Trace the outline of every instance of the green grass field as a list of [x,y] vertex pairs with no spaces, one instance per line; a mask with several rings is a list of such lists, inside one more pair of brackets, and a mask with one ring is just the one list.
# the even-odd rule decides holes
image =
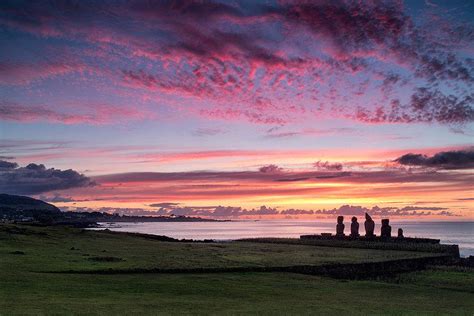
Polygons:
[[[350,281],[288,273],[225,273],[203,274],[123,274],[111,275],[89,274],[45,273],[49,271],[88,271],[110,269],[126,270],[132,268],[166,268],[279,266],[301,264],[314,265],[337,262],[364,262],[423,256],[427,253],[291,245],[240,243],[218,243],[214,244],[161,242],[144,238],[92,231],[83,232],[79,229],[53,228],[1,225],[0,233],[0,315],[37,314],[49,315],[80,314],[84,315],[105,314],[261,314],[383,314],[441,314],[470,315],[474,314],[474,271],[434,270],[410,273],[382,281]],[[104,257],[115,258],[102,261]]]

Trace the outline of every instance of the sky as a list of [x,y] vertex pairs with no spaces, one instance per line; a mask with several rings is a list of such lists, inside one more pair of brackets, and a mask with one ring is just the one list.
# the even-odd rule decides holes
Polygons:
[[0,192],[37,197],[70,211],[102,211],[144,215],[183,215],[216,218],[293,218],[328,219],[338,215],[361,215],[422,220],[474,220],[474,1],[204,1],[77,1],[1,1],[0,5]]

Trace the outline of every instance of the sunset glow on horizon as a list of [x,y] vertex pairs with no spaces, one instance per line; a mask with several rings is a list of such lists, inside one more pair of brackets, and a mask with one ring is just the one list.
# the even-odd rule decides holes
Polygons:
[[180,215],[230,219],[333,219],[336,215],[359,216],[369,211],[375,217],[416,220],[474,220],[474,3],[467,1],[170,1],[70,1],[1,1],[0,10],[0,193],[27,195],[53,203],[65,211],[104,211],[125,214]]

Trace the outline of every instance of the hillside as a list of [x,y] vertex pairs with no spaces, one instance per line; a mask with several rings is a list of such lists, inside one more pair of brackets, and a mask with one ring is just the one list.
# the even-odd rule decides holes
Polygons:
[[207,219],[198,217],[178,216],[132,216],[112,214],[104,212],[63,212],[55,206],[40,200],[24,196],[11,195],[7,194],[0,194],[0,220],[5,221],[38,222],[49,225],[72,225],[78,227],[95,227],[100,222],[181,222],[212,221],[219,221],[212,219]]
[[44,201],[25,196],[21,196],[5,194],[0,194],[0,209],[5,209],[5,208],[18,210],[25,211],[44,211],[56,213],[62,212],[55,206]]
[[61,214],[61,210],[53,205],[40,200],[29,197],[4,194],[0,194],[0,219],[17,220],[23,221],[32,219],[37,220],[44,220],[47,218],[55,217]]

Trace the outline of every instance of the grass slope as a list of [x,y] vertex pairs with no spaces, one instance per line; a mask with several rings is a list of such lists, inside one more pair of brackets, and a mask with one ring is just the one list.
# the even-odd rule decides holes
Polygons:
[[[349,262],[361,260],[383,260],[420,254],[376,250],[342,249],[324,247],[253,244],[247,243],[208,244],[170,243],[100,232],[87,232],[82,234],[80,230],[59,228],[36,228],[8,226],[0,226],[0,315],[37,314],[58,315],[71,314],[84,315],[111,314],[239,314],[256,313],[269,315],[280,314],[445,314],[473,315],[474,311],[474,273],[470,271],[452,271],[436,270],[407,274],[389,281],[346,281],[320,277],[285,273],[162,274],[135,274],[105,275],[54,273],[37,272],[43,271],[75,269],[92,270],[100,268],[154,267],[159,266],[216,266],[289,264],[305,262],[313,264],[338,260]],[[104,256],[120,258],[124,261],[109,262],[95,261],[87,258]]]
[[[162,242],[150,239],[100,231],[85,231],[77,229],[60,227],[45,228],[24,226],[19,230],[14,226],[0,226],[0,253],[4,264],[28,271],[67,271],[72,270],[83,271],[111,269],[129,269],[140,268],[145,269],[160,268],[165,269],[188,268],[223,268],[246,267],[282,267],[296,265],[318,265],[330,263],[352,263],[422,257],[428,254],[414,252],[322,247],[299,245],[271,244],[240,242],[214,243],[190,243]],[[8,255],[16,251],[24,252],[24,255]]]

